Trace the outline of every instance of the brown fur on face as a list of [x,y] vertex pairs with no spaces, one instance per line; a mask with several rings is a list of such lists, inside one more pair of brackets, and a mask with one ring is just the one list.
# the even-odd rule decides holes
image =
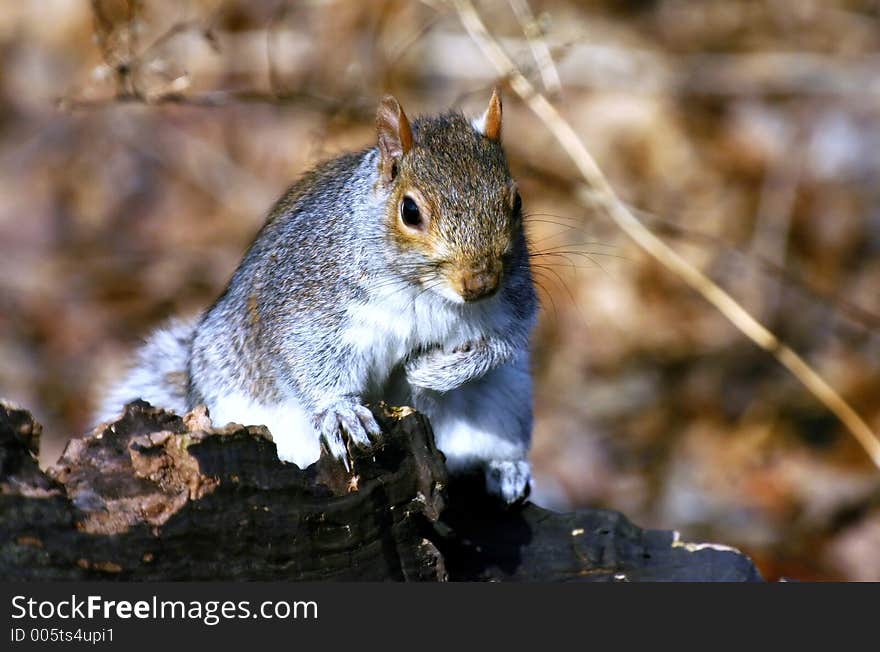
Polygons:
[[[401,272],[425,285],[446,284],[467,302],[493,295],[503,281],[505,257],[522,237],[521,215],[513,213],[516,185],[511,176],[500,142],[478,131],[471,122],[461,114],[453,113],[419,120],[413,122],[411,145],[407,152],[394,158],[394,176],[386,181],[389,192],[386,216],[387,233],[398,254]],[[416,202],[424,222],[416,228],[406,225],[401,218],[401,204],[407,196]],[[500,101],[495,95],[487,113],[492,113],[493,135],[500,134]],[[388,170],[387,157],[382,165]]]

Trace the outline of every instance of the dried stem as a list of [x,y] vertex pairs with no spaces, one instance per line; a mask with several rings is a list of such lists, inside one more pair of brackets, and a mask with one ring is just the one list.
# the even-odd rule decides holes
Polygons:
[[759,346],[771,354],[797,378],[810,392],[841,420],[868,454],[876,466],[880,469],[880,441],[856,411],[800,356],[760,323],[727,293],[650,231],[639,221],[619,198],[573,128],[543,94],[536,90],[487,29],[471,0],[452,0],[463,25],[471,37],[512,88],[553,134],[588,183],[596,203],[627,235],[665,267],[677,275],[713,305],[743,333]]
[[541,29],[529,5],[527,0],[509,0],[510,5],[530,46],[536,64],[540,72],[545,91],[553,97],[561,91],[561,81],[548,45],[542,36]]

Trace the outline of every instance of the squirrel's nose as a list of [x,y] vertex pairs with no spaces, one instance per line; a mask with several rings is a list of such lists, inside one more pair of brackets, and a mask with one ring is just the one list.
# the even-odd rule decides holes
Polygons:
[[473,302],[493,295],[499,288],[501,277],[501,272],[500,268],[481,268],[468,270],[461,273],[459,281],[459,293],[466,302]]

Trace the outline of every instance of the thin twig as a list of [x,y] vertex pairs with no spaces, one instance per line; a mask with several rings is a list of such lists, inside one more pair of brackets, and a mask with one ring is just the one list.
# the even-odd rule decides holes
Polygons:
[[275,52],[277,47],[277,37],[276,28],[287,16],[289,9],[288,2],[284,1],[278,5],[273,13],[266,30],[266,46],[267,66],[269,85],[272,93],[276,98],[284,93],[282,80],[278,70],[275,56]]
[[408,35],[402,42],[397,45],[392,53],[387,59],[386,64],[389,68],[394,68],[397,63],[403,58],[413,45],[417,43],[446,16],[445,7],[438,7],[434,13],[413,33]]
[[527,0],[509,0],[510,5],[530,46],[536,64],[540,72],[545,91],[552,96],[558,95],[561,89],[561,83],[559,75],[549,48],[543,37],[540,27],[529,5]]
[[665,267],[676,274],[713,305],[742,332],[759,346],[770,353],[783,365],[820,401],[840,419],[868,454],[876,466],[880,469],[880,441],[856,411],[800,356],[760,323],[728,294],[704,274],[688,262],[644,226],[620,200],[573,128],[558,111],[522,74],[494,37],[488,31],[471,0],[452,0],[467,32],[501,74],[507,77],[512,88],[553,134],[590,186],[600,207],[627,235]]
[[374,116],[373,103],[365,98],[352,96],[342,97],[332,97],[308,91],[286,91],[280,95],[260,90],[243,89],[239,90],[226,90],[187,94],[177,93],[168,93],[151,96],[118,94],[102,98],[64,97],[56,99],[56,105],[59,110],[69,111],[84,110],[98,110],[116,105],[137,104],[144,104],[152,106],[175,105],[202,108],[219,108],[241,104],[259,104],[307,106],[323,111],[333,112],[337,117],[361,121],[368,120]]
[[775,261],[745,248],[726,241],[716,236],[704,232],[686,228],[672,221],[664,219],[651,213],[630,207],[631,210],[648,222],[652,231],[700,244],[704,244],[721,249],[722,253],[736,255],[746,262],[758,266],[762,271],[775,277],[790,286],[809,296],[829,309],[838,311],[856,325],[867,331],[880,332],[880,315],[825,288],[813,278],[802,277]]
[[187,20],[176,23],[169,27],[166,31],[159,35],[145,48],[138,54],[132,54],[129,60],[144,63],[155,52],[167,44],[173,39],[179,35],[201,27],[201,21],[195,20]]
[[[803,168],[805,140],[802,136],[803,129],[796,126],[785,135],[785,149],[787,154],[766,172],[759,196],[759,201],[749,251],[757,258],[762,258],[784,268],[790,232]],[[757,276],[753,270],[748,270],[741,282],[747,283],[751,280],[757,287],[751,298],[756,316],[762,316],[766,320],[777,312],[781,289],[778,279]]]

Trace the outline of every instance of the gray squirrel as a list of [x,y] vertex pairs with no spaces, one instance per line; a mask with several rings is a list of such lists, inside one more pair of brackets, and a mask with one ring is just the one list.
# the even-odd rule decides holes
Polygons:
[[348,466],[346,445],[367,446],[382,433],[366,404],[379,401],[412,406],[428,416],[451,473],[483,469],[488,491],[513,504],[529,492],[530,468],[527,460],[532,426],[532,384],[529,359],[529,337],[536,320],[537,304],[523,222],[521,199],[501,145],[502,102],[496,88],[482,117],[470,120],[458,112],[409,121],[396,98],[386,95],[377,111],[377,146],[325,162],[303,176],[275,205],[222,295],[195,321],[173,323],[148,338],[131,373],[110,394],[98,417],[110,421],[125,403],[138,398],[182,414],[205,403],[214,422],[264,425],[271,431],[280,459],[305,467],[318,459],[322,446]]

